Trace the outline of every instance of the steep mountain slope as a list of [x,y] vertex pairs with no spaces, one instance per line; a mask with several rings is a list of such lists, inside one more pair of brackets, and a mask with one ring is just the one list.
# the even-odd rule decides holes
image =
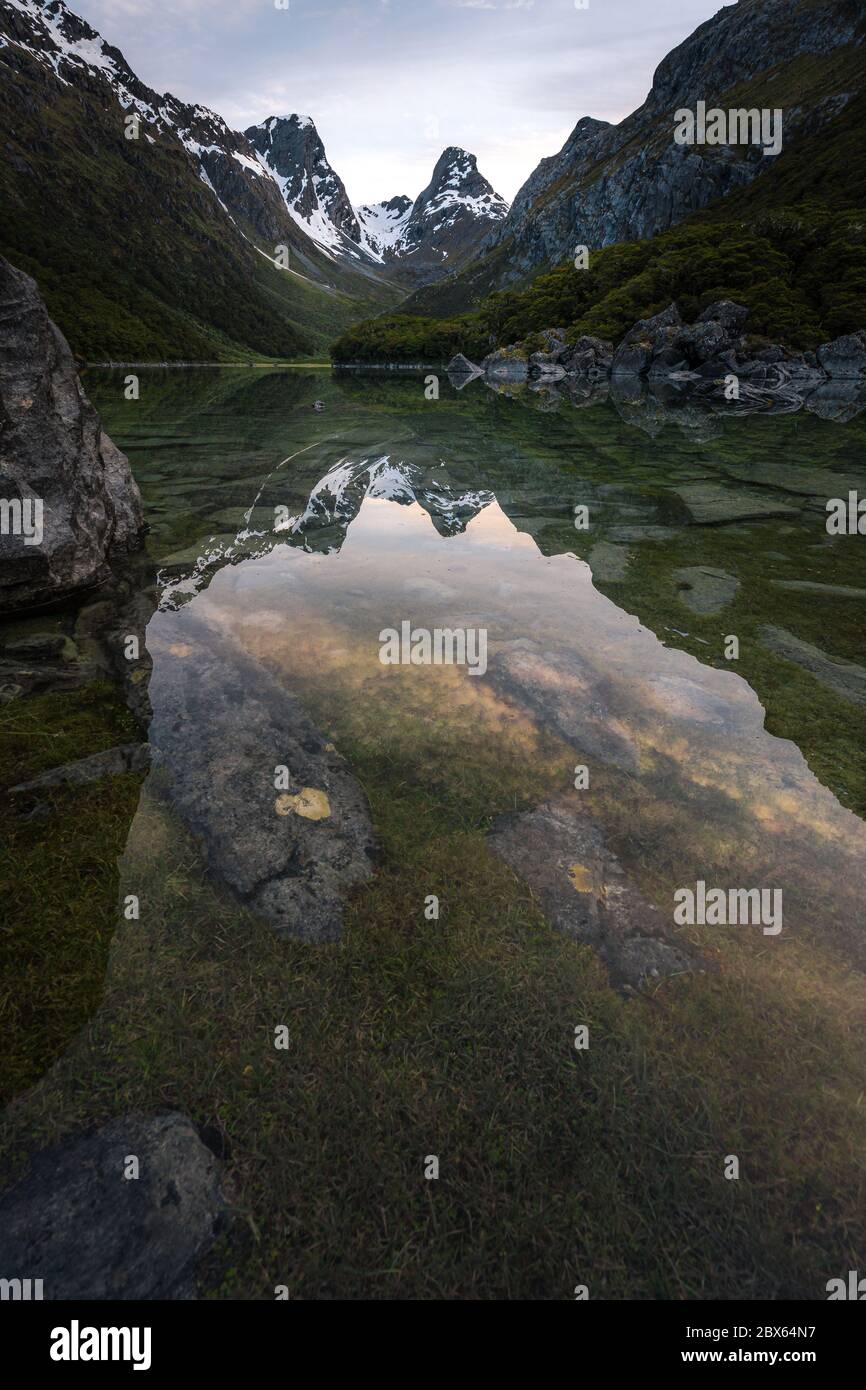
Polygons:
[[[53,315],[77,353],[93,358],[221,359],[254,353],[284,357],[322,350],[337,331],[360,315],[396,302],[399,293],[378,270],[335,264],[290,216],[280,189],[245,137],[231,130],[216,113],[156,93],[139,81],[120,54],[58,0],[0,0],[0,119],[5,136],[0,176],[0,251],[36,277]],[[278,265],[280,246],[288,247],[288,267]]]
[[[593,248],[655,236],[709,205],[753,187],[753,203],[790,202],[817,189],[808,171],[833,158],[833,149],[848,130],[866,89],[863,49],[866,15],[860,0],[738,0],[702,25],[658,65],[646,102],[617,126],[584,116],[557,155],[543,160],[517,194],[507,218],[488,238],[477,261],[461,276],[415,294],[406,306],[406,311],[445,314],[467,307],[492,290],[525,280],[541,269],[572,257],[577,246]],[[724,109],[776,108],[783,112],[781,154],[767,156],[759,146],[736,144],[679,144],[674,141],[675,112],[695,108],[699,101]],[[836,194],[847,198],[837,178]],[[857,200],[848,189],[848,206]]]
[[285,117],[271,117],[243,133],[264,168],[278,185],[291,217],[323,252],[337,260],[347,260],[358,268],[383,268],[391,279],[410,286],[432,281],[465,265],[507,213],[509,207],[478,170],[475,156],[454,146],[445,149],[436,164],[429,184],[414,201],[404,195],[370,206],[353,209],[342,181],[330,164],[312,118],[295,114]]
[[245,131],[245,136],[279,188],[290,215],[304,231],[321,248],[338,255],[354,254],[360,260],[361,231],[343,182],[329,164],[323,143],[310,116],[293,114],[287,117],[270,117],[264,122]]

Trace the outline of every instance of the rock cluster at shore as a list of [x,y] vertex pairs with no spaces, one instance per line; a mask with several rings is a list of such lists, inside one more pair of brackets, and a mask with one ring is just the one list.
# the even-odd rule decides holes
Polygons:
[[449,376],[460,385],[480,374],[492,382],[557,381],[567,377],[644,379],[650,383],[668,381],[690,383],[700,394],[721,395],[733,400],[778,390],[801,391],[818,386],[829,379],[866,384],[866,329],[819,346],[816,353],[792,351],[777,345],[754,347],[744,332],[749,309],[726,299],[709,305],[692,325],[684,323],[675,302],[651,318],[638,321],[618,344],[585,334],[570,342],[565,329],[553,328],[490,353],[478,367],[459,353],[448,365]]

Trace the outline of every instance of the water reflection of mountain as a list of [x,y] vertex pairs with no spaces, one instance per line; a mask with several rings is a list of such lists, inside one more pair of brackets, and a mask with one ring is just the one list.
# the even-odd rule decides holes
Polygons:
[[253,557],[262,557],[281,543],[326,552],[340,549],[351,521],[355,519],[365,498],[383,499],[406,505],[417,503],[429,516],[437,532],[444,537],[459,534],[479,511],[495,500],[493,492],[482,489],[464,489],[451,483],[444,465],[422,466],[386,453],[371,457],[340,457],[310,489],[305,505],[293,512],[286,501],[271,500],[289,494],[281,471],[292,459],[284,460],[264,481],[233,540],[219,538],[198,557],[192,567],[182,566],[179,575],[166,566],[162,576],[166,584],[162,606],[174,608],[205,588],[221,567]]
[[[440,375],[440,400],[427,400],[423,373],[239,370],[142,372],[140,401],[125,401],[122,373],[89,372],[86,385],[111,434],[129,454],[148,509],[150,555],[161,571],[163,607],[178,607],[207,585],[217,569],[281,547],[338,553],[365,496],[416,502],[443,536],[458,537],[471,516],[493,496],[512,525],[548,557],[572,553],[589,562],[594,585],[670,644],[708,663],[719,662],[723,635],[734,632],[740,639],[739,671],[754,687],[767,708],[768,726],[803,747],[814,769],[848,807],[866,806],[866,764],[856,749],[866,746],[865,714],[839,691],[839,677],[858,682],[862,656],[862,537],[830,537],[825,528],[827,499],[866,492],[866,414],[826,419],[822,398],[797,411],[764,410],[736,418],[706,409],[689,391],[650,390],[640,382],[585,384],[494,392],[480,379],[459,393]],[[575,528],[577,504],[588,508],[588,528]]]

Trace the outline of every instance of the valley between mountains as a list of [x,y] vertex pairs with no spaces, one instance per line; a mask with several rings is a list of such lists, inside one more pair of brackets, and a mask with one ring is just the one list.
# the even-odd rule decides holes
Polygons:
[[[864,12],[856,0],[743,0],[723,8],[660,62],[644,104],[617,125],[582,114],[563,147],[530,173],[510,207],[485,178],[473,154],[453,145],[443,150],[423,191],[401,189],[381,203],[354,207],[310,115],[272,114],[242,131],[232,130],[217,112],[147,87],[115,48],[61,0],[0,0],[0,120],[5,133],[0,173],[0,252],[36,279],[52,314],[80,359],[154,361],[316,360],[445,361],[455,352],[494,348],[546,327],[613,337],[685,293],[694,312],[728,296],[752,310],[752,331],[799,348],[866,324],[866,253],[860,218],[866,200]],[[679,146],[672,139],[674,112],[701,100],[725,107],[777,107],[784,115],[784,146],[774,159],[754,145]],[[571,266],[580,245],[593,257],[586,271]]]

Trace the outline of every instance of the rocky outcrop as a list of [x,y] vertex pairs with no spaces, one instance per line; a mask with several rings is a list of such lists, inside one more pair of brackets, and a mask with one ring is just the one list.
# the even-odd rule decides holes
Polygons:
[[190,1120],[182,1114],[168,1113],[151,1117],[130,1113],[91,1132],[72,1136],[34,1156],[24,1177],[0,1197],[0,1266],[6,1279],[42,1279],[45,1300],[109,1299],[140,1300],[195,1297],[195,1269],[229,1219],[229,1209],[221,1189],[221,1163],[202,1141]]
[[485,374],[492,378],[512,382],[523,382],[529,377],[530,367],[528,355],[523,351],[523,345],[518,343],[506,348],[496,350],[484,358],[481,365]]
[[857,380],[866,380],[866,329],[856,333],[843,336],[818,348],[817,353],[817,361],[828,377]]
[[560,355],[559,361],[569,374],[581,374],[592,378],[605,376],[611,371],[614,352],[613,342],[589,335],[581,335],[573,346],[567,347],[564,353]]
[[110,556],[137,548],[144,529],[141,500],[127,460],[103,431],[99,416],[85,396],[66,340],[50,319],[33,280],[0,257],[0,494],[2,509],[0,543],[0,608],[7,611],[48,603],[108,577]]
[[[629,381],[644,379],[653,387],[687,384],[695,399],[719,400],[734,413],[767,408],[776,412],[800,409],[813,392],[816,398],[809,408],[829,418],[850,418],[862,408],[860,387],[866,384],[866,329],[818,347],[817,353],[793,351],[780,345],[753,347],[745,333],[749,309],[731,300],[719,300],[707,306],[692,325],[684,323],[676,303],[635,324],[614,348],[613,343],[583,334],[571,345],[564,329],[550,329],[489,353],[480,366],[490,385],[534,380],[539,387],[566,378],[564,386],[573,396],[576,378],[587,378],[592,384],[608,378],[627,393]],[[544,350],[533,350],[531,343],[542,338]]]

